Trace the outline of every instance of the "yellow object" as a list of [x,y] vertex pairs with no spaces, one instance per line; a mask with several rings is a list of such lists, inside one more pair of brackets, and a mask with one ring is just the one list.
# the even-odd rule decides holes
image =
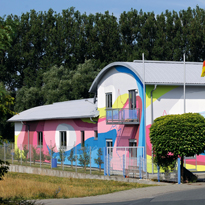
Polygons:
[[201,77],[204,77],[205,75],[205,62],[204,60],[202,70]]

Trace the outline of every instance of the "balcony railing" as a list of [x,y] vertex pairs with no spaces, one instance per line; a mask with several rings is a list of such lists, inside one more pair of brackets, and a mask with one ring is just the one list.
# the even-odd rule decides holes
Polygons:
[[109,124],[139,124],[140,109],[139,108],[131,109],[127,108],[123,108],[119,109],[120,108],[117,108],[113,109],[106,109],[106,123]]

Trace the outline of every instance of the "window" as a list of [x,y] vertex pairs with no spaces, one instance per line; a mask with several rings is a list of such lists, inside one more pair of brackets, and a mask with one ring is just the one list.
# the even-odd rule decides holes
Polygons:
[[136,158],[137,156],[137,143],[136,139],[130,139],[129,142],[129,156],[133,158]]
[[60,131],[60,146],[62,147],[63,145],[63,147],[67,146],[67,137],[66,133],[67,135],[66,131]]
[[81,147],[84,147],[85,140],[84,131],[81,131]]
[[42,132],[38,132],[38,146],[42,146],[43,144],[43,137]]
[[113,150],[112,145],[113,147],[113,143],[112,140],[106,140],[107,153],[110,155],[112,155]]
[[130,90],[129,93],[129,108],[131,109],[135,109],[136,107],[136,90]]
[[112,93],[107,93],[106,96],[106,108],[112,108]]
[[98,133],[95,129],[94,134],[94,139],[98,139]]

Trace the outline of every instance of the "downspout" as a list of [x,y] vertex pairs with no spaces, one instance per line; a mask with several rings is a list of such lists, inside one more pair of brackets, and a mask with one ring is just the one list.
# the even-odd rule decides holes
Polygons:
[[[155,83],[154,88],[151,92],[151,124],[153,124],[153,93],[156,89],[157,87],[157,83],[156,85]],[[153,149],[152,152],[152,175],[154,172],[153,159]]]
[[95,123],[99,122],[98,121],[94,121],[91,116],[90,119],[90,120]]
[[156,85],[155,83],[154,88],[151,92],[151,124],[153,124],[153,91],[155,91],[157,87],[157,83]]

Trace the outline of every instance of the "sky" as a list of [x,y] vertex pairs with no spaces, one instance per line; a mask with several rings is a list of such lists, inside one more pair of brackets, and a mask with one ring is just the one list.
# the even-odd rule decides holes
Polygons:
[[205,0],[0,0],[0,16],[9,15],[11,14],[21,16],[22,13],[26,13],[33,9],[37,11],[37,12],[42,11],[47,11],[51,8],[59,14],[63,9],[67,9],[71,7],[75,7],[75,10],[79,10],[81,14],[84,13],[88,14],[103,13],[108,10],[110,14],[112,14],[118,18],[123,11],[129,12],[132,8],[140,11],[141,8],[145,12],[151,12],[153,11],[156,15],[166,11],[167,10],[172,11],[174,10],[178,12],[181,10],[187,10],[188,7],[191,7],[193,10],[198,5],[200,8],[205,9]]

